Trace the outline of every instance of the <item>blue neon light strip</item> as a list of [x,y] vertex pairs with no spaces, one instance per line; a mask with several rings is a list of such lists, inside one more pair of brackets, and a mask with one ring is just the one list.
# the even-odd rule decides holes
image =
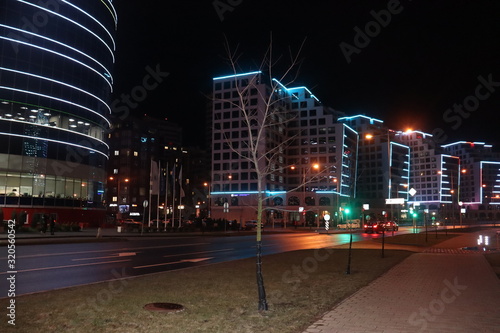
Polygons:
[[27,135],[24,135],[9,133],[0,132],[0,135],[20,137],[30,139],[34,139],[38,140],[51,142],[63,144],[72,146],[88,150],[98,153],[104,156],[108,159],[108,156],[102,152],[98,150],[88,147],[80,145],[62,141],[44,138],[39,138]]
[[82,89],[65,83],[60,81],[41,76],[30,73],[20,71],[12,69],[1,67],[0,66],[0,70],[3,70],[12,72],[37,78],[39,79],[46,80],[52,82],[69,87],[70,88],[77,90],[86,94],[96,99],[106,106],[111,114],[111,109],[108,104],[98,97]]
[[103,119],[108,123],[108,126],[112,126],[111,125],[107,118],[95,111],[81,105],[65,100],[51,96],[24,90],[9,87],[1,86],[0,85],[0,89],[12,90],[13,91],[34,95],[47,98],[69,104],[83,109],[95,114],[99,116]]
[[21,44],[36,48],[45,51],[52,53],[70,60],[75,62],[91,70],[101,76],[109,86],[111,91],[113,91],[112,85],[103,74],[102,74],[93,68],[75,59],[55,51],[38,46],[31,43],[28,43],[13,39],[1,36],[0,37],[2,39],[7,40],[12,42]]
[[255,72],[251,72],[239,74],[229,75],[220,77],[216,77],[212,79],[214,80],[219,80],[231,78],[244,76],[253,75],[259,74],[263,72],[259,71],[253,71]]
[[440,147],[446,148],[451,146],[463,144],[466,144],[471,145],[469,144],[478,145],[485,145],[485,147],[491,147],[491,145],[486,145],[486,143],[482,142],[471,142],[463,141],[459,141],[457,142],[452,143],[444,145],[443,145]]
[[374,121],[378,122],[383,123],[383,121],[375,118],[368,117],[364,115],[357,115],[353,116],[345,117],[338,118],[338,121],[342,121],[345,120],[349,121],[356,118],[364,118],[369,120],[372,125]]
[[[258,191],[250,191],[244,192],[246,191],[238,192],[225,192],[219,191],[221,192],[212,192],[209,194],[214,195],[239,195],[254,194],[258,194]],[[316,191],[313,193],[322,194],[335,194],[339,195],[343,197],[348,197],[350,196],[334,191]],[[264,193],[267,195],[272,195],[270,196],[284,194],[289,193],[286,191],[265,191]]]
[[96,34],[87,28],[77,22],[66,17],[56,12],[50,10],[44,7],[36,5],[32,3],[22,0],[17,0],[17,1],[37,8],[43,11],[50,13],[70,22],[79,27],[85,30],[95,37],[104,44],[109,51],[111,55],[113,63],[115,62],[115,58],[114,54],[112,50],[107,44],[104,40],[103,40]]
[[306,87],[305,86],[288,88],[279,81],[276,79],[274,78],[271,80],[277,83],[284,89],[285,89],[289,94],[291,90],[304,89],[311,95],[311,98],[313,98],[317,101],[320,102],[318,98]]

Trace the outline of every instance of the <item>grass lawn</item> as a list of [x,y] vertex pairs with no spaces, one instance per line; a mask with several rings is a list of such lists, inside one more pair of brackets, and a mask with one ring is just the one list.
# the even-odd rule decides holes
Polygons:
[[[212,333],[235,332],[242,333],[261,332],[272,333],[301,332],[337,303],[372,281],[412,253],[404,251],[386,251],[385,258],[381,258],[379,250],[352,250],[351,274],[345,274],[349,251],[338,249],[330,250],[322,249],[297,251],[265,256],[263,260],[263,272],[269,310],[263,313],[257,311],[258,300],[255,273],[255,259],[247,259],[139,277],[16,297],[16,327],[8,326],[4,317],[0,326],[0,332],[121,332],[157,332],[182,333],[207,332]],[[163,313],[147,311],[143,307],[147,304],[157,302],[177,303],[184,306],[186,310],[176,313]],[[1,299],[0,307],[6,309],[7,299]]]

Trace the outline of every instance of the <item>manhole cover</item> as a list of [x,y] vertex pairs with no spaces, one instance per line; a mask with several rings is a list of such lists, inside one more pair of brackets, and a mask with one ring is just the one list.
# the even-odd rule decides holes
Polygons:
[[144,309],[151,311],[162,312],[179,312],[184,310],[184,306],[180,305],[181,304],[169,303],[149,303],[144,306]]

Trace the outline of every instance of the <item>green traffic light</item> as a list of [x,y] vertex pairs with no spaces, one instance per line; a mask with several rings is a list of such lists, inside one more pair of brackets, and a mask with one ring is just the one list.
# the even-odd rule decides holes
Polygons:
[[349,214],[350,213],[350,209],[348,208],[346,208],[345,211],[346,214]]

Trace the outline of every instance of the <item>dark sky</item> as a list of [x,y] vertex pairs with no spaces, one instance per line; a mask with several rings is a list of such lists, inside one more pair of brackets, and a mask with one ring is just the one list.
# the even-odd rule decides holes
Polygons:
[[[307,85],[323,103],[350,115],[363,114],[384,120],[394,130],[410,127],[430,133],[439,127],[450,140],[472,140],[500,144],[499,128],[500,122],[500,2],[495,0],[403,1],[313,1],[275,0],[271,1],[223,0],[217,2],[231,7],[219,16],[212,0],[194,1],[160,1],[144,0],[140,2],[114,1],[119,16],[117,55],[115,70],[115,99],[141,85],[148,72],[146,66],[170,73],[157,88],[151,90],[132,112],[168,118],[184,127],[186,143],[192,145],[201,142],[199,133],[203,132],[206,104],[213,77],[232,73],[226,60],[225,37],[233,48],[238,46],[241,71],[257,69],[273,35],[274,54],[279,61],[275,68],[276,76],[290,64],[289,50],[297,51],[304,40],[299,73],[294,85]],[[340,45],[352,51],[348,61]],[[369,40],[363,39],[357,31],[367,33]],[[467,107],[453,107],[462,104]]]

